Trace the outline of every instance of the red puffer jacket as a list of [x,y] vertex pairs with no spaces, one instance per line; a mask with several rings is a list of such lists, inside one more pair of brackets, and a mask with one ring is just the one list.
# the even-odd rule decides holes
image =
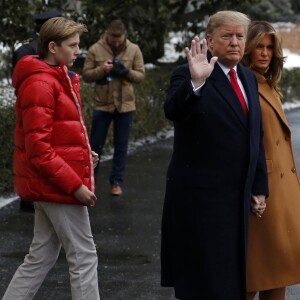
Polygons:
[[75,73],[70,77],[66,66],[50,66],[35,56],[25,56],[16,65],[13,75],[13,86],[17,90],[16,113],[16,126],[14,136],[15,149],[14,154],[14,184],[16,193],[23,199],[31,201],[39,201],[56,202],[68,204],[82,204],[73,195],[74,191],[84,184],[94,193],[93,161],[87,133],[81,108],[81,101],[79,91],[79,75]]

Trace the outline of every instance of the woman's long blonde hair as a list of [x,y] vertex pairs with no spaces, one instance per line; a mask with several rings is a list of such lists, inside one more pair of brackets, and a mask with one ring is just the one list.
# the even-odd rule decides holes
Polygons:
[[264,75],[267,81],[272,88],[279,94],[280,98],[282,98],[282,93],[281,93],[279,84],[282,74],[283,65],[286,58],[283,56],[281,42],[279,35],[271,24],[265,21],[254,21],[249,25],[246,43],[244,56],[242,62],[243,64],[251,69],[256,70],[252,64],[251,59],[251,53],[257,46],[263,37],[267,34],[271,36],[273,41],[273,56],[268,69]]

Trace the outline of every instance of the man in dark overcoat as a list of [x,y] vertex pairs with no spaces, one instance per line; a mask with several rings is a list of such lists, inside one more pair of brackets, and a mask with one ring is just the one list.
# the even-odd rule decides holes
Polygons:
[[[209,18],[206,35],[201,48],[198,36],[192,41],[191,50],[186,47],[186,52],[188,63],[177,68],[171,78],[169,91],[164,107],[166,117],[174,122],[174,141],[173,152],[167,175],[167,181],[162,223],[162,248],[161,252],[162,276],[162,286],[174,287],[176,298],[191,300],[246,300],[245,268],[246,264],[247,230],[248,218],[252,203],[256,202],[265,207],[265,198],[268,194],[267,174],[262,136],[261,116],[256,79],[252,73],[238,64],[243,56],[249,18],[242,13],[230,11],[220,11]],[[255,212],[258,217],[263,213],[263,209]],[[236,80],[237,88],[232,81]]]

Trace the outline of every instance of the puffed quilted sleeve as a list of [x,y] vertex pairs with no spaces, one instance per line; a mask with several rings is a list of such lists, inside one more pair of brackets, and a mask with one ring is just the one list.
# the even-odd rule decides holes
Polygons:
[[55,150],[52,145],[53,120],[55,108],[55,93],[50,83],[43,81],[33,81],[23,90],[22,97],[20,100],[21,104],[23,128],[24,128],[25,144],[26,155],[31,162],[38,170],[43,178],[47,178],[52,184],[56,186],[64,193],[69,194],[73,192],[82,185],[82,180],[78,175]]

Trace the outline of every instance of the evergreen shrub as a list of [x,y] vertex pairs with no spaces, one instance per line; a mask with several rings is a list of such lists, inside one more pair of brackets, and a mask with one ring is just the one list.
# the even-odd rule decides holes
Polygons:
[[289,102],[300,101],[300,68],[295,68],[291,69],[284,69],[283,72],[280,86],[283,94],[283,101],[285,102]]
[[15,110],[13,105],[9,106],[0,106],[0,196],[13,192],[13,173],[12,169],[13,155],[13,134],[15,126]]
[[[136,103],[137,110],[134,114],[134,118],[131,135],[131,140],[136,140],[156,133],[168,125],[170,123],[164,118],[163,105],[165,98],[170,76],[174,66],[162,66],[147,71],[145,81],[135,85]],[[13,103],[0,106],[0,169],[1,173],[0,180],[0,196],[6,195],[13,192],[13,173],[12,169],[13,147],[13,135],[15,124],[15,111]],[[83,110],[89,134],[90,133],[92,113],[93,109],[94,89],[92,84],[88,84],[81,81],[81,94],[83,105]],[[110,130],[106,144],[105,151],[109,151],[112,146],[112,130]]]
[[[134,119],[132,127],[131,140],[135,140],[149,136],[154,135],[159,131],[170,124],[164,117],[163,106],[171,74],[175,67],[174,65],[165,65],[146,71],[146,79],[142,82],[135,85],[136,101],[137,110],[134,115]],[[15,113],[14,104],[0,105],[0,170],[1,174],[0,179],[0,195],[5,195],[13,192],[13,174],[12,170],[13,148],[13,133],[15,125]],[[290,70],[284,69],[281,84],[282,91],[284,95],[284,101],[292,102],[300,99],[300,68],[295,68]],[[87,84],[82,81],[81,88],[81,93],[83,104],[83,109],[86,121],[89,133],[91,126],[91,119],[93,108],[94,90],[92,84]],[[108,151],[112,146],[112,130],[110,130],[105,151]]]

